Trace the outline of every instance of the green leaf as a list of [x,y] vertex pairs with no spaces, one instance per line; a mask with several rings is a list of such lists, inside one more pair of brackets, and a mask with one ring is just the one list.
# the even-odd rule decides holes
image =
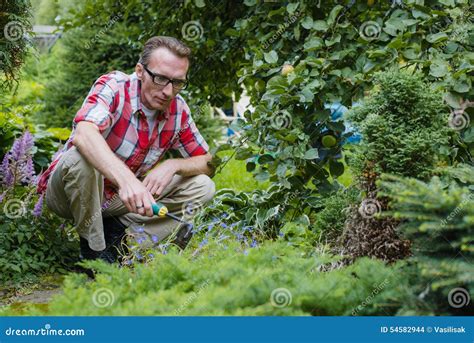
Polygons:
[[266,171],[262,171],[264,172],[261,172],[256,175],[255,174],[255,179],[258,181],[263,182],[267,180],[268,180],[269,176],[269,173]]
[[205,7],[205,3],[204,0],[195,0],[195,2],[194,0],[195,4],[198,8],[202,8]]
[[440,33],[433,34],[429,34],[426,38],[427,41],[431,43],[435,44],[448,39],[448,35],[447,34],[443,32],[438,32]]
[[307,86],[308,87],[303,88],[301,92],[300,91],[300,96],[304,97],[302,98],[304,99],[300,99],[304,102],[312,102],[314,98],[314,94],[312,90]]
[[277,62],[278,60],[278,54],[274,51],[273,50],[267,53],[264,53],[264,58],[267,63],[273,64]]
[[465,93],[469,92],[470,88],[471,88],[469,84],[465,81],[459,81],[457,82],[456,82],[453,88],[453,90],[459,93]]
[[339,162],[335,160],[330,160],[329,163],[329,169],[331,174],[335,179],[344,173],[344,167],[343,163]]
[[430,70],[429,74],[435,77],[441,77],[445,76],[448,72],[448,69],[446,64],[441,61],[433,61],[433,62],[430,66]]
[[326,31],[329,27],[325,21],[321,20],[315,20],[313,24],[313,29],[316,31]]
[[301,24],[303,28],[308,29],[308,30],[312,28],[313,24],[313,20],[312,17],[308,16],[307,16],[302,20]]
[[253,172],[251,171],[255,170],[256,166],[256,163],[252,161],[248,162],[247,161],[246,168],[247,172]]
[[258,162],[259,164],[263,164],[274,161],[276,159],[270,154],[264,154],[260,156],[259,155]]
[[304,155],[304,158],[310,160],[315,159],[319,157],[318,149],[314,148],[307,150]]
[[289,14],[293,14],[296,10],[298,8],[299,4],[298,2],[294,3],[291,3],[287,5],[287,10]]
[[445,94],[444,99],[450,107],[458,109],[461,108],[461,103],[462,99],[459,95],[452,93],[448,92],[450,93]]
[[273,217],[277,214],[278,214],[280,207],[278,204],[277,206],[276,206],[272,208],[268,209],[265,215],[265,221]]
[[407,49],[402,52],[403,56],[408,59],[417,59],[419,54],[415,49]]
[[331,11],[329,15],[327,20],[327,24],[330,26],[333,25],[338,15],[343,8],[344,7],[340,5],[336,5]]
[[305,51],[312,51],[321,48],[323,45],[322,39],[318,37],[312,37],[308,42],[307,40],[303,46]]

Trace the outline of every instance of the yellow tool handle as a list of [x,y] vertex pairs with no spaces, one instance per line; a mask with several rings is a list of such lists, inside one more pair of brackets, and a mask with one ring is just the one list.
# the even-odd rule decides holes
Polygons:
[[165,217],[168,212],[168,211],[167,207],[162,204],[158,202],[159,203],[153,203],[152,205],[153,213],[154,215],[158,215],[160,217]]

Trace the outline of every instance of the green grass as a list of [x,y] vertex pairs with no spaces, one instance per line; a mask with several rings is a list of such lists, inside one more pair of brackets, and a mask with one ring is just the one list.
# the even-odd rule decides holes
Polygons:
[[[224,167],[221,172],[215,175],[213,179],[216,185],[216,189],[230,188],[236,191],[242,191],[249,192],[258,189],[267,189],[270,184],[269,182],[259,182],[254,179],[251,173],[247,172],[245,161],[236,160],[235,158],[232,158]],[[343,160],[344,167],[344,173],[336,180],[346,187],[349,187],[353,181],[353,175],[348,165]],[[223,154],[219,156],[222,158],[231,156],[231,152]]]
[[[252,191],[256,189],[265,189],[269,186],[269,182],[259,182],[254,179],[251,173],[247,172],[246,167],[245,161],[236,160],[235,158],[231,158],[231,159],[224,167],[221,172],[215,175],[213,179],[216,185],[217,190],[225,188],[229,188],[238,191],[243,191],[248,192]],[[231,153],[226,153],[219,156],[222,158],[230,157]]]

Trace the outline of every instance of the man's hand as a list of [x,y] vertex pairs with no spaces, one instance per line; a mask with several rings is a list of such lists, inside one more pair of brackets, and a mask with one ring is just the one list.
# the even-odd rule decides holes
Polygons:
[[178,174],[182,176],[191,176],[201,174],[205,174],[210,175],[212,171],[207,164],[213,157],[209,154],[187,158],[181,158],[165,160],[165,161],[150,171],[143,180],[143,184],[152,195],[161,196],[164,190],[170,183],[174,175]]
[[152,203],[156,203],[152,195],[142,183],[137,178],[133,178],[120,186],[118,194],[125,205],[130,212],[151,217],[153,216]]
[[143,184],[149,192],[153,195],[160,196],[165,188],[169,185],[173,177],[178,171],[178,161],[173,159],[165,160],[165,161],[150,171],[143,180]]
[[118,187],[120,197],[129,211],[133,213],[137,213],[142,215],[153,216],[151,205],[154,200],[151,194],[141,182],[136,177],[125,163],[118,158],[112,151],[105,140],[100,133],[98,127],[93,123],[83,121],[78,123],[73,141],[78,150],[97,170]]

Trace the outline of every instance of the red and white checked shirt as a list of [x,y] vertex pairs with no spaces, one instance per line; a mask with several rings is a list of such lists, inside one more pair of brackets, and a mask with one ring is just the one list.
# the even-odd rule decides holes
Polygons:
[[[114,153],[134,172],[137,177],[141,177],[158,163],[168,149],[178,150],[183,157],[203,155],[209,151],[208,145],[199,132],[190,114],[190,109],[182,97],[178,95],[172,100],[167,110],[159,112],[150,139],[147,119],[142,109],[140,98],[141,82],[135,73],[128,75],[117,70],[101,77],[95,82],[81,108],[77,113],[73,121],[73,127],[71,135],[61,151],[57,153],[48,169],[40,176],[37,189],[38,193],[42,193],[46,191],[48,180],[63,153],[73,146],[72,140],[78,122],[85,121],[95,123],[99,128],[100,132]],[[109,180],[104,179],[104,198],[110,200],[118,190]]]

